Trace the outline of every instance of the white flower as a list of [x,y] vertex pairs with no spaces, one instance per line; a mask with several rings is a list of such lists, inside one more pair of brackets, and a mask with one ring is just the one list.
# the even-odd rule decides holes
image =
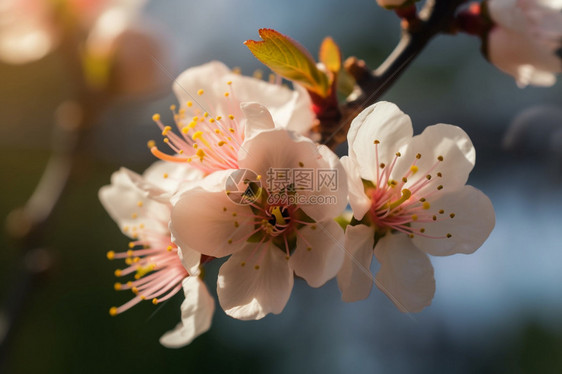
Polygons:
[[552,86],[556,80],[555,74],[562,72],[562,58],[560,54],[560,48],[562,48],[562,4],[561,0],[488,0],[489,15],[496,24],[488,34],[487,51],[489,60],[501,70],[515,77],[517,84],[521,86],[531,85],[544,86]]
[[346,230],[346,249],[348,254],[337,277],[344,301],[356,301],[367,297],[373,284],[369,269],[373,252],[382,266],[376,276],[376,283],[402,311],[415,312],[430,304],[435,288],[432,266],[426,254],[441,256],[457,253],[472,253],[486,240],[495,223],[494,212],[490,201],[482,192],[465,184],[475,161],[475,151],[468,136],[458,127],[441,124],[428,127],[423,133],[414,137],[410,118],[391,103],[379,102],[364,110],[352,123],[348,134],[349,157],[341,158],[348,175],[349,197],[355,220]]
[[107,26],[109,18],[115,21],[118,17],[121,22],[114,22],[110,28],[121,27],[124,19],[130,19],[144,3],[144,0],[101,0],[97,1],[67,0],[53,2],[42,0],[3,0],[0,6],[0,61],[16,64],[27,63],[38,59],[46,55],[58,44],[65,27],[70,25],[79,27],[75,34],[84,32],[87,34],[92,27],[99,29],[101,25],[96,27],[97,22],[106,19],[102,22]]
[[[169,198],[180,182],[200,179],[203,175],[198,170],[181,166],[158,162],[151,167],[141,176],[124,168],[113,174],[111,185],[102,187],[99,192],[100,200],[110,215],[118,224],[123,233],[134,240],[130,242],[128,251],[117,253],[111,251],[106,254],[109,259],[124,259],[128,266],[115,272],[118,277],[134,274],[134,280],[115,284],[115,290],[131,290],[135,295],[131,300],[119,307],[113,307],[109,310],[111,315],[122,313],[143,300],[151,300],[153,304],[157,304],[175,295],[183,287],[186,299],[181,305],[182,321],[174,330],[167,333],[161,338],[162,344],[168,347],[178,347],[188,344],[196,337],[209,329],[214,311],[214,302],[203,282],[197,276],[201,255],[184,247],[183,252],[178,253],[177,246],[173,244],[168,226],[171,208]],[[189,274],[183,264],[190,270]]]
[[241,107],[242,102],[258,102],[267,108],[277,126],[302,133],[308,132],[312,126],[314,117],[309,96],[299,85],[294,91],[278,84],[273,84],[254,78],[241,76],[232,72],[222,63],[214,61],[187,70],[178,77],[174,85],[174,90],[180,104],[178,112],[175,105],[171,107],[178,133],[173,132],[171,126],[166,126],[161,122],[159,113],[152,117],[162,130],[164,140],[176,155],[172,156],[161,152],[152,142],[150,146],[153,154],[162,160],[176,162],[186,162],[206,173],[238,167],[237,153],[245,139],[250,136],[248,126],[261,126],[249,120]]
[[[246,205],[234,202],[232,191],[225,191],[225,183],[233,174],[232,170],[219,171],[210,175],[200,184],[179,195],[174,205],[170,227],[177,245],[182,249],[186,246],[209,256],[218,257],[231,256],[220,269],[217,287],[219,302],[227,314],[238,319],[259,319],[270,313],[280,313],[287,302],[293,286],[293,273],[303,278],[313,287],[318,287],[335,276],[343,261],[343,230],[333,219],[345,209],[347,190],[344,171],[337,157],[326,146],[318,146],[309,139],[284,129],[275,128],[268,112],[262,106],[261,119],[255,116],[254,120],[262,122],[262,130],[247,140],[239,152],[239,168],[254,171],[256,176],[242,195],[255,196]],[[315,184],[310,190],[301,189],[295,180],[285,185],[285,177],[300,171],[308,170],[316,174],[319,170],[329,171],[335,176],[334,185]]]

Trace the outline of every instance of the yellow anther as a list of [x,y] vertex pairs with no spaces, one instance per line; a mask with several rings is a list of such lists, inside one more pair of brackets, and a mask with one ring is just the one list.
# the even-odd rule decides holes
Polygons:
[[132,219],[136,219],[138,216],[138,214],[136,213],[132,213],[131,216]]
[[134,294],[138,294],[138,292],[139,292],[137,287],[132,287],[131,290]]
[[226,144],[226,142],[221,140],[221,141],[218,142],[218,146],[222,146],[221,147]]
[[216,119],[218,121],[219,121],[223,118],[221,116],[217,116]]
[[430,209],[430,203],[426,201],[424,201],[422,206],[424,210]]
[[164,179],[167,179],[169,177],[168,173],[164,173],[163,176]]
[[191,128],[188,126],[186,126],[182,128],[181,131],[183,134],[187,134]]
[[395,154],[397,157],[401,157],[401,153],[400,152],[396,152]]
[[156,113],[152,116],[153,121],[157,122],[160,121],[160,114]]
[[204,112],[203,116],[205,117],[203,118],[208,118],[209,117],[209,113],[208,112]]
[[137,204],[138,207],[142,207],[143,206],[143,202],[142,201],[138,201]]
[[140,297],[141,300],[146,300],[146,296],[142,295]]
[[165,126],[162,132],[162,135],[165,136],[169,133],[168,132],[172,130],[173,129],[169,126]]
[[410,167],[410,171],[412,172],[412,174],[418,173],[416,172],[420,169],[415,165],[413,165]]
[[215,119],[214,118],[210,118],[209,121],[209,123],[214,123],[215,121]]
[[133,248],[135,247],[135,243],[133,242],[129,242],[128,245],[128,247],[132,249]]
[[413,221],[417,221],[418,217],[418,216],[414,214],[414,215],[411,216],[411,218]]
[[125,284],[129,287],[132,287],[132,283],[134,282],[131,281],[129,281]]
[[123,229],[123,231],[127,232],[129,230],[129,226],[124,226]]
[[109,314],[112,316],[116,316],[117,314],[117,308],[115,307],[111,307],[109,310]]
[[378,140],[374,140],[374,144],[378,145],[379,143],[380,145],[380,141]]
[[133,263],[133,262],[132,258],[127,258],[126,257],[125,262],[127,265],[132,265]]
[[119,283],[115,283],[114,285],[114,289],[117,291],[121,290],[122,289],[122,285]]
[[127,256],[132,257],[134,255],[134,251],[131,249],[130,248],[127,252]]
[[158,304],[158,299],[157,298],[153,298],[152,301],[153,304],[156,305]]
[[199,131],[195,132],[192,136],[192,140],[196,140],[200,138],[202,138],[203,134],[203,131]]
[[247,264],[245,262],[241,262],[241,264],[239,264],[243,267]]
[[120,269],[116,269],[114,273],[114,274],[116,277],[120,277],[122,272]]
[[201,162],[202,162],[205,156],[205,152],[201,149],[198,149],[196,153],[196,154],[199,158]]
[[391,210],[395,209],[396,208],[406,201],[411,197],[411,191],[407,189],[403,189],[401,198],[390,204],[386,204],[388,209]]
[[166,248],[168,252],[171,252],[173,249],[174,248],[170,245]]
[[197,95],[198,95],[200,96],[204,94],[204,90],[202,89],[200,89],[197,91]]
[[226,85],[227,84],[228,85],[232,85],[232,81],[227,81]]
[[229,131],[232,133],[236,132],[235,131],[235,129],[233,128],[229,128]]
[[224,95],[226,97],[228,97],[230,95],[229,92],[225,92]]
[[171,105],[170,106],[170,110],[175,111],[176,107],[177,106],[173,104]]
[[168,144],[169,143],[169,139],[167,138],[165,138],[163,139],[164,143]]
[[231,114],[229,114],[228,117],[230,120],[234,120],[234,116]]
[[190,101],[187,101],[186,105],[188,106],[186,107],[192,107],[193,105],[194,104]]
[[109,260],[113,260],[115,257],[115,252],[113,251],[108,251],[106,254],[107,259]]

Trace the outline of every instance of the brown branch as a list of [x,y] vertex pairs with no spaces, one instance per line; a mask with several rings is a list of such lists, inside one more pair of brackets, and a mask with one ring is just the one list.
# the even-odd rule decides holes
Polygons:
[[333,149],[339,144],[345,141],[347,132],[352,119],[364,109],[377,101],[396,81],[413,61],[424,49],[432,38],[441,33],[450,33],[453,28],[454,16],[457,8],[467,0],[428,0],[421,11],[419,18],[408,17],[403,23],[403,31],[401,39],[393,51],[383,63],[373,72],[369,70],[364,62],[355,58],[348,59],[344,65],[346,69],[356,80],[356,89],[341,108],[340,118],[336,117],[324,119],[318,126],[321,137],[321,142]]

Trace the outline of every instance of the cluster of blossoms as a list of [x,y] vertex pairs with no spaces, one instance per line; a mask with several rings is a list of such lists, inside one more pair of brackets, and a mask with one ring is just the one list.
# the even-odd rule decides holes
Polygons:
[[[475,151],[467,135],[458,127],[447,125],[432,126],[413,138],[410,119],[392,103],[380,102],[366,109],[353,121],[348,135],[349,155],[340,159],[326,146],[317,144],[308,136],[315,119],[307,92],[297,86],[292,90],[283,86],[236,74],[217,61],[187,70],[179,76],[174,86],[180,105],[171,107],[175,126],[168,126],[158,114],[152,117],[161,130],[168,152],[149,141],[151,152],[160,159],[142,175],[123,169],[113,175],[111,184],[100,189],[100,198],[105,208],[131,240],[128,251],[107,253],[108,259],[124,259],[127,266],[116,271],[116,277],[133,276],[129,281],[116,283],[115,290],[131,290],[135,296],[123,305],[109,309],[111,315],[119,314],[145,299],[157,305],[183,289],[186,298],[181,307],[181,324],[161,338],[161,343],[171,348],[186,345],[210,327],[215,304],[203,281],[205,264],[217,258],[228,258],[220,268],[217,283],[218,301],[225,313],[237,319],[254,320],[282,312],[291,294],[296,275],[313,287],[319,287],[336,277],[345,302],[366,298],[374,281],[403,312],[416,312],[430,304],[435,288],[432,266],[426,254],[443,255],[473,252],[484,242],[494,225],[494,211],[485,194],[465,184],[475,161]],[[373,254],[382,265],[374,278],[369,269]],[[342,215],[349,202],[354,217],[341,225]]]

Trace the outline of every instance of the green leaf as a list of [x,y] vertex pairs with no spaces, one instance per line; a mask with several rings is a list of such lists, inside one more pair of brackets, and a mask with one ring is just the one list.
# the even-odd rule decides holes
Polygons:
[[326,74],[318,69],[310,54],[300,44],[286,36],[272,29],[260,29],[259,34],[263,41],[246,40],[244,43],[250,50],[255,57],[267,66],[273,71],[285,78],[299,83],[309,90],[323,97],[327,97],[330,87],[328,78]]
[[331,37],[326,37],[323,41],[320,48],[319,56],[319,60],[323,63],[327,70],[335,74],[339,72],[341,68],[341,53],[339,47]]

